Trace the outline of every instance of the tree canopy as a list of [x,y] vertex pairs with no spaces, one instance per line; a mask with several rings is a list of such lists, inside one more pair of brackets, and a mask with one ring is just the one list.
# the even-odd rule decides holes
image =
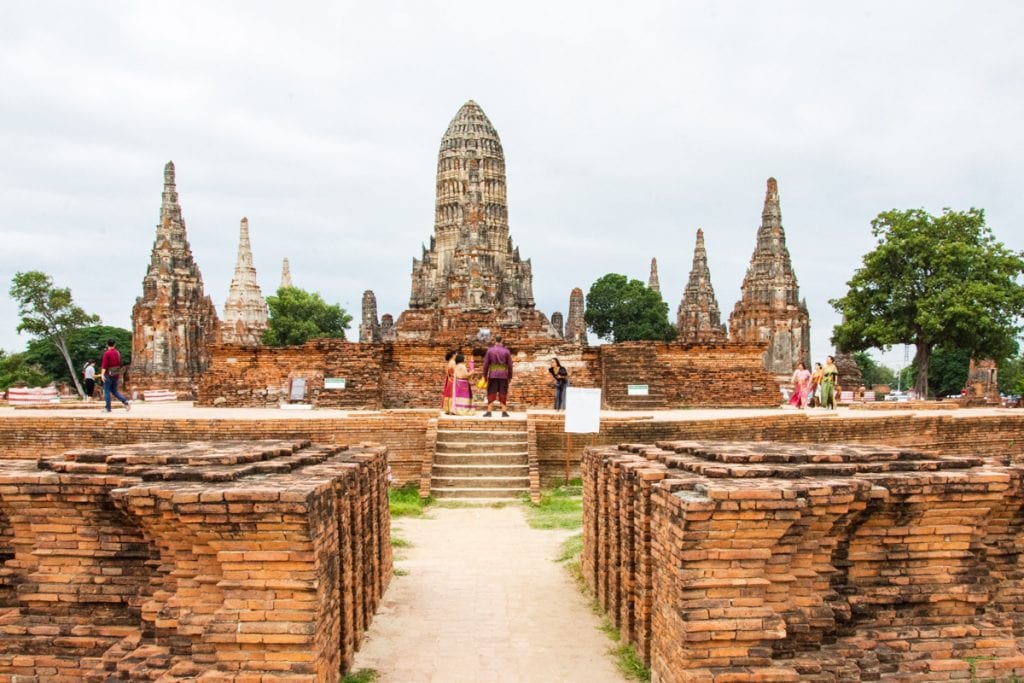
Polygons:
[[9,293],[18,304],[21,319],[16,331],[27,332],[38,339],[48,339],[60,352],[80,397],[84,394],[68,350],[68,337],[73,331],[82,327],[99,323],[99,317],[87,313],[73,302],[70,289],[56,287],[50,276],[37,270],[15,273]]
[[49,375],[40,367],[27,361],[25,353],[7,354],[0,348],[0,392],[5,391],[12,386],[23,385],[33,387],[47,386],[52,380]]
[[[132,333],[126,329],[110,326],[96,325],[73,330],[67,334],[67,346],[76,374],[80,376],[85,363],[90,360],[96,363],[98,373],[99,364],[106,347],[107,340],[114,339],[121,354],[122,365],[127,365],[131,362]],[[26,361],[40,367],[54,379],[67,380],[67,368],[61,352],[49,338],[29,341],[25,355]]]
[[888,367],[880,364],[867,352],[862,351],[854,353],[854,359],[862,375],[864,385],[870,388],[876,385],[887,385],[895,389],[897,382],[897,377],[895,372]]
[[1024,306],[1024,289],[1018,280],[1024,265],[1022,254],[1010,250],[997,240],[985,222],[983,210],[973,208],[962,212],[946,209],[938,217],[921,210],[893,210],[879,214],[872,222],[872,232],[879,244],[863,258],[863,266],[853,273],[846,296],[829,302],[845,319],[834,328],[832,341],[841,350],[852,351],[888,347],[896,343],[915,345],[916,391],[924,396],[928,386],[929,363],[932,352],[939,345],[961,349],[977,357],[1001,359],[1013,353],[1017,334],[1021,331],[1020,314]]
[[284,287],[277,290],[276,295],[268,296],[267,301],[269,312],[268,327],[263,336],[263,343],[274,346],[300,345],[311,339],[320,338],[345,338],[345,331],[349,326],[352,318],[339,304],[328,305],[317,292],[311,293],[296,287]]
[[604,339],[616,342],[644,340],[672,341],[676,336],[676,330],[668,321],[668,306],[662,299],[660,294],[650,289],[641,281],[617,274],[607,274],[593,283],[586,297],[585,322],[596,335]]

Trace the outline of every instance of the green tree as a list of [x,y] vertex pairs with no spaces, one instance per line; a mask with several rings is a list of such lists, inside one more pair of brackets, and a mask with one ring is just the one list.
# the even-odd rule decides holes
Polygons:
[[862,375],[864,384],[869,388],[880,384],[888,385],[892,388],[896,388],[896,373],[886,366],[879,364],[871,355],[863,351],[854,353],[855,361]]
[[1019,394],[1021,390],[1020,387],[1024,387],[1024,355],[1018,354],[998,363],[998,384],[1000,392],[1006,394]]
[[[76,329],[67,334],[67,346],[76,374],[80,375],[86,361],[93,360],[98,366],[106,347],[107,340],[113,339],[121,353],[122,365],[128,365],[130,361],[132,334],[129,330],[117,327],[98,325]],[[25,353],[27,361],[41,367],[51,376],[56,379],[66,379],[67,371],[62,354],[49,338],[30,340]]]
[[25,331],[39,339],[49,339],[61,354],[80,397],[85,397],[68,350],[68,338],[71,332],[82,327],[99,323],[99,317],[87,313],[73,302],[70,288],[57,288],[49,276],[39,271],[28,271],[15,273],[9,293],[18,304],[21,321],[17,328],[18,333]]
[[268,329],[264,332],[263,343],[274,346],[300,345],[311,339],[318,338],[344,338],[352,318],[339,304],[329,305],[323,300],[319,293],[311,293],[296,287],[278,288],[276,295],[268,296],[267,301],[269,312]]
[[40,367],[27,361],[25,353],[7,354],[0,348],[0,392],[5,391],[12,386],[22,385],[34,387],[46,386],[54,380]]
[[668,306],[662,299],[659,293],[650,289],[639,280],[616,274],[607,274],[593,283],[586,297],[585,321],[592,331],[601,338],[617,342],[643,340],[672,341],[676,336],[676,330],[668,321]]
[[863,258],[863,266],[853,274],[846,296],[829,302],[845,319],[834,328],[832,340],[839,348],[851,351],[887,347],[899,343],[915,345],[917,374],[915,389],[922,397],[927,390],[931,355],[936,346],[964,349],[977,357],[1002,358],[1012,353],[1014,341],[1021,328],[1019,315],[1024,306],[1024,289],[1018,280],[1024,264],[1022,254],[1010,250],[997,240],[985,222],[983,210],[973,208],[961,213],[947,209],[938,217],[919,210],[881,212],[872,222],[872,231],[879,244]]

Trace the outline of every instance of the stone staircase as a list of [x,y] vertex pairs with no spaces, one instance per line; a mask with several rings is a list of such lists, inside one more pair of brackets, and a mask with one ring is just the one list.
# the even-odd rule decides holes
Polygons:
[[431,474],[431,494],[438,499],[478,500],[487,501],[517,498],[530,490],[528,458],[527,422],[522,418],[442,418],[438,421],[437,438]]

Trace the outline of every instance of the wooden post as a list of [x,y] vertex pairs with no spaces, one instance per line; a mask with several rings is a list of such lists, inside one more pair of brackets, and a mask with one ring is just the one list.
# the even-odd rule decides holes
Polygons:
[[565,484],[568,485],[570,480],[570,470],[571,448],[571,433],[566,433],[566,442],[565,465]]

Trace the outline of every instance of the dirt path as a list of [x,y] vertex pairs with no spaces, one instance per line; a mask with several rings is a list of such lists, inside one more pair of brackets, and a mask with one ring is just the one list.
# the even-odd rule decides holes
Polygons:
[[396,548],[396,567],[409,573],[394,578],[356,659],[355,669],[374,668],[385,682],[576,681],[595,683],[624,681],[607,652],[612,642],[598,629],[599,623],[562,564],[556,563],[562,541],[574,532],[534,530],[527,526],[521,507],[511,506],[503,508],[430,509],[429,518],[394,520],[395,535],[412,543],[411,548]]

